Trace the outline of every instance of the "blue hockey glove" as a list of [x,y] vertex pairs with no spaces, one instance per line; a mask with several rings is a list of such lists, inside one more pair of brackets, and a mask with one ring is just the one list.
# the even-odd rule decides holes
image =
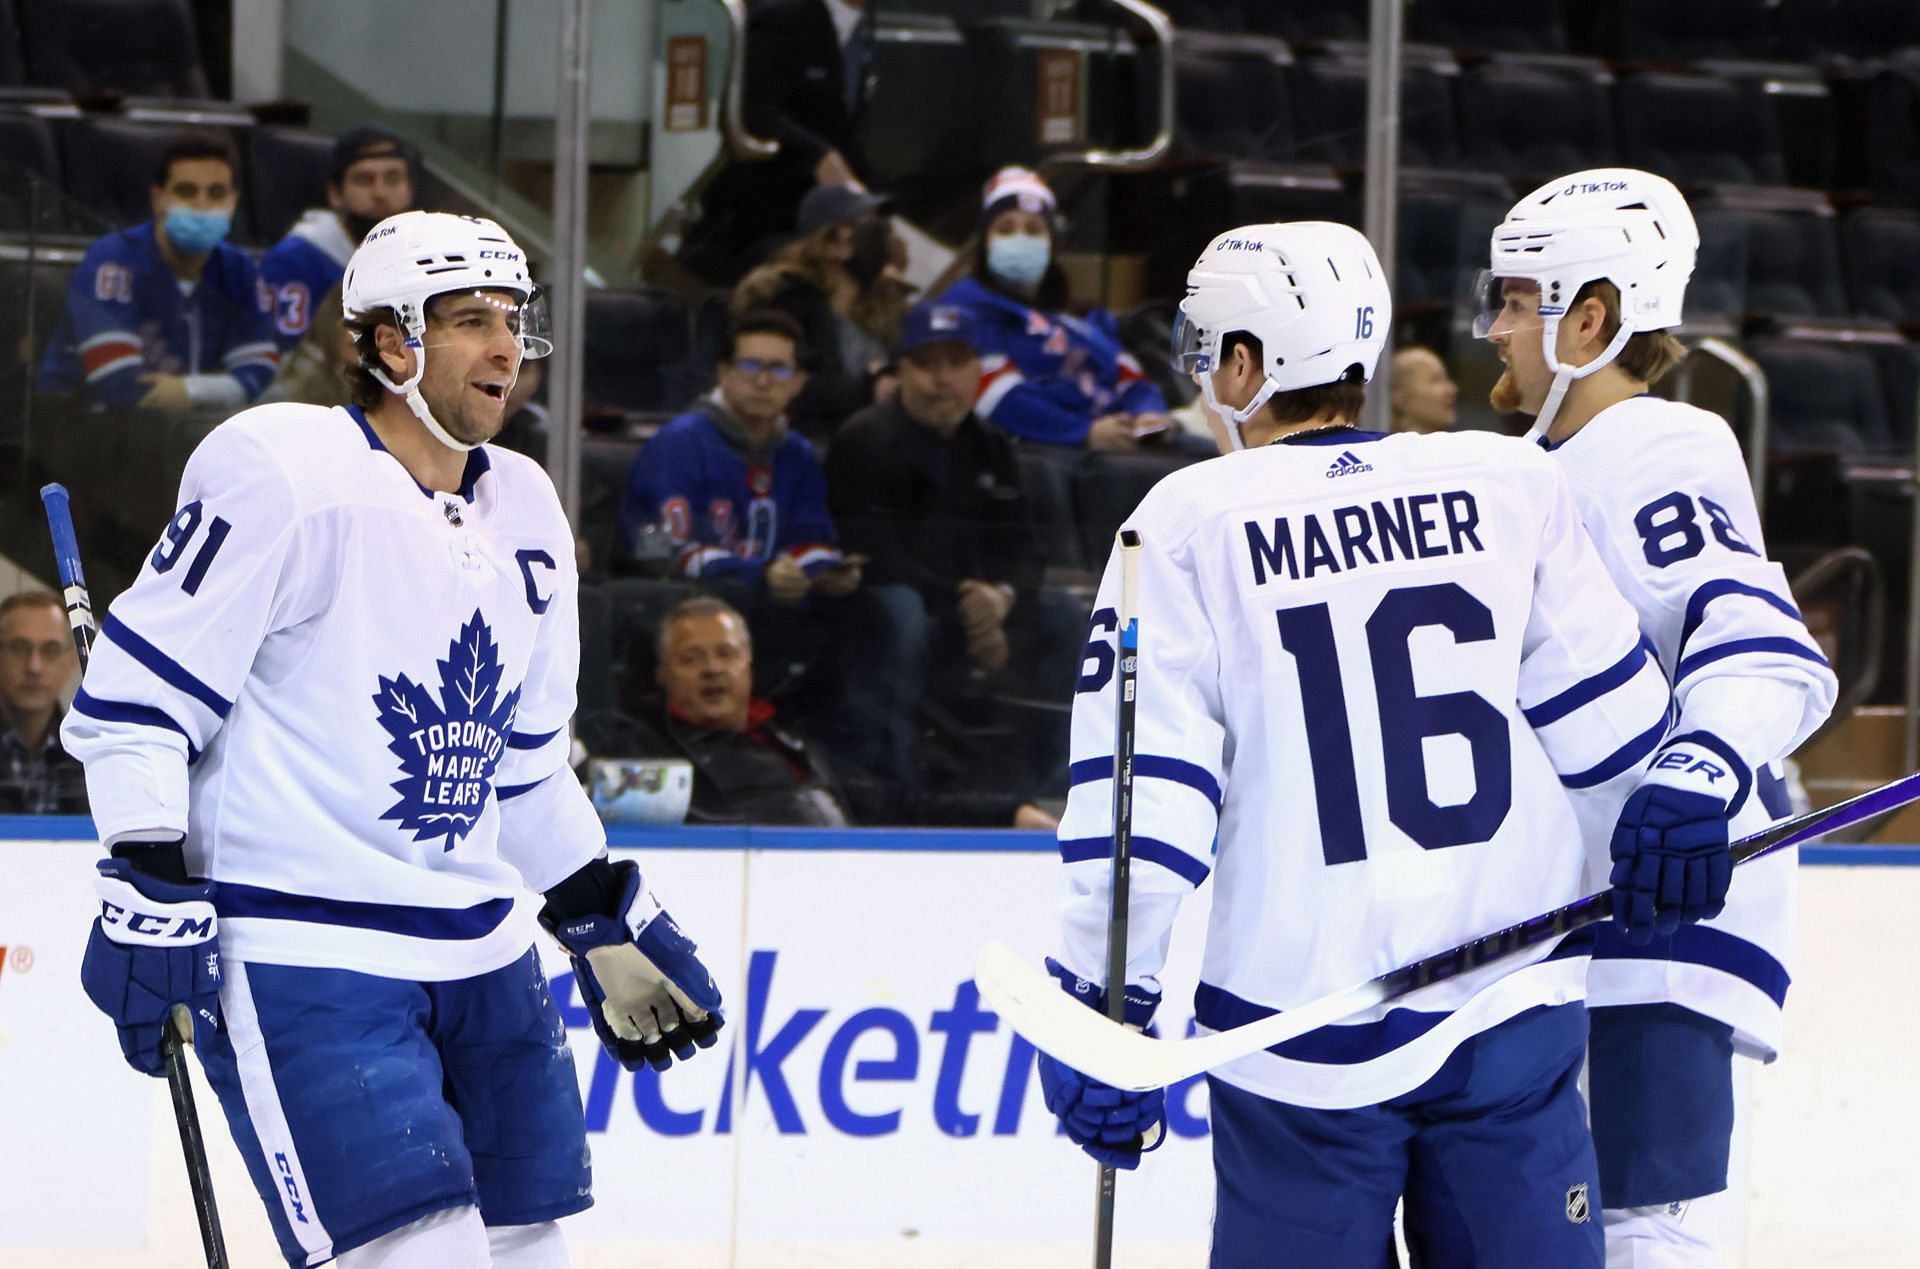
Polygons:
[[603,1045],[627,1070],[638,1071],[643,1062],[662,1072],[671,1066],[674,1057],[691,1060],[696,1048],[711,1048],[722,1023],[720,994],[705,966],[695,957],[696,945],[686,937],[641,882],[640,872],[632,861],[611,864],[612,914],[559,915],[551,892],[539,921],[569,951],[582,998]]
[[[1119,1090],[1083,1074],[1042,1052],[1037,1060],[1045,1105],[1061,1122],[1069,1139],[1103,1165],[1130,1170],[1138,1167],[1142,1153],[1157,1147],[1164,1138],[1165,1090],[1141,1092]],[[1070,995],[1098,1011],[1105,1012],[1105,992],[1091,983],[1077,978],[1050,957],[1045,965]],[[1131,985],[1126,990],[1126,1023],[1144,1030],[1159,1002],[1159,992]]]
[[124,858],[99,860],[95,887],[101,901],[101,915],[94,921],[81,968],[81,983],[89,999],[114,1021],[125,1058],[136,1070],[152,1076],[164,1073],[161,1042],[174,1005],[187,1006],[196,1033],[219,1026],[220,962],[212,881],[175,884],[141,873]]
[[1733,874],[1727,821],[1743,801],[1752,779],[1746,767],[1721,741],[1703,732],[1671,739],[1658,753],[1645,780],[1629,797],[1611,838],[1613,914],[1634,943],[1648,942],[1654,933],[1669,934],[1683,924],[1712,918],[1721,913]]

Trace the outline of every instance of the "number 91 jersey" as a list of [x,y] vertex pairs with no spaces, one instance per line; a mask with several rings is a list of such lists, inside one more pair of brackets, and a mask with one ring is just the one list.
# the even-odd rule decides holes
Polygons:
[[185,834],[189,868],[215,881],[223,951],[242,960],[334,968],[429,982],[486,973],[524,953],[534,934],[527,890],[552,886],[604,847],[604,833],[566,763],[578,654],[573,537],[545,473],[522,456],[485,447],[470,453],[460,491],[437,494],[414,482],[358,410],[275,404],[244,412],[216,429],[196,450],[181,481],[180,508],[132,586],[114,601],[62,737],[84,763],[101,838]]
[[[1345,429],[1204,462],[1163,479],[1128,521],[1141,538],[1129,983],[1153,983],[1180,898],[1212,875],[1212,916],[1194,1011],[1202,1030],[1226,1030],[1322,996],[1580,897],[1591,878],[1570,788],[1623,799],[1668,727],[1667,682],[1584,532],[1562,473],[1532,445],[1488,434],[1386,435]],[[1462,1041],[1527,1009],[1584,998],[1587,939],[1579,935],[1524,962],[1483,968],[1219,1069],[1220,1079],[1273,1099],[1328,1109],[1374,1104],[1416,1088]],[[1073,709],[1073,786],[1059,832],[1066,873],[1061,963],[1092,982],[1104,980],[1112,795],[1117,559],[1104,576]]]
[[[1767,558],[1744,459],[1733,433],[1720,417],[1687,405],[1643,395],[1609,407],[1549,452],[1565,472],[1582,518],[1609,573],[1631,604],[1673,683],[1678,734],[1711,732],[1749,768],[1746,797],[1734,805],[1729,834],[1737,839],[1791,813],[1778,765],[1830,714],[1836,691],[1835,677],[1806,629],[1780,566]],[[1674,1001],[1732,1026],[1740,1049],[1765,1059],[1775,1055],[1789,978],[1797,852],[1786,850],[1738,869],[1722,916],[1639,946],[1609,927],[1599,933],[1590,978],[1590,998],[1598,1006]]]

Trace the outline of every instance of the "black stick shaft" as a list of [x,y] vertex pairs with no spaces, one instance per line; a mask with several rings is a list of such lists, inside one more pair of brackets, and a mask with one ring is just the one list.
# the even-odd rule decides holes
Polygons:
[[[162,1056],[208,1269],[229,1269],[210,1172],[179,1026],[175,1024],[163,1028]],[[42,488],[41,495],[46,511],[71,630],[83,674],[89,662],[95,626],[70,511],[68,491],[55,482]]]
[[[1113,839],[1106,965],[1106,1012],[1109,1019],[1125,1024],[1131,855],[1133,762],[1135,745],[1138,654],[1137,574],[1141,539],[1135,530],[1120,531],[1117,554],[1121,564],[1119,607],[1113,787]],[[1098,1172],[1094,1269],[1109,1269],[1112,1263],[1117,1176],[1114,1167],[1102,1165]]]

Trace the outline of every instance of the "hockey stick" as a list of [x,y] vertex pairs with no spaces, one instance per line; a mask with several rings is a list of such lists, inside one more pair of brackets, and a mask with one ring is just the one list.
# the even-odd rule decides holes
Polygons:
[[[1156,1039],[1115,1025],[1063,994],[1050,976],[1032,967],[1002,942],[989,943],[978,956],[974,981],[987,1001],[1018,1033],[1062,1063],[1115,1087],[1132,1090],[1161,1088],[1286,1041],[1408,993],[1497,961],[1611,917],[1611,891],[1603,891],[1523,922],[1418,961],[1351,988],[1230,1030],[1185,1040]],[[1806,842],[1920,800],[1920,775],[1915,773],[1827,808],[1776,824],[1732,844],[1735,865]]]
[[[163,1030],[162,1056],[208,1269],[227,1269],[228,1262],[191,1082],[184,1054],[184,1043],[191,1034],[191,1021],[185,1005],[174,1006],[171,1025]],[[83,673],[87,666],[96,629],[71,517],[68,491],[60,483],[50,483],[41,490],[72,634]]]
[[[1118,650],[1116,682],[1115,751],[1113,770],[1113,844],[1106,957],[1106,1017],[1124,1030],[1131,856],[1133,761],[1135,742],[1136,698],[1138,659],[1138,580],[1141,539],[1136,531],[1122,528],[1116,536],[1120,576],[1117,614]],[[1102,1163],[1098,1170],[1094,1269],[1110,1269],[1112,1261],[1117,1173],[1115,1167]]]

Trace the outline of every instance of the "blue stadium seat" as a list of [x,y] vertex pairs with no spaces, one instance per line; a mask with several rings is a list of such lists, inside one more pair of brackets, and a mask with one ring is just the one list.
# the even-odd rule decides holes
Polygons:
[[1835,220],[1830,209],[1823,207],[1813,210],[1738,210],[1732,215],[1743,224],[1746,237],[1745,307],[1748,313],[1779,317],[1841,318],[1848,315],[1849,307],[1843,282]]
[[263,243],[277,242],[308,208],[327,206],[327,186],[331,174],[334,142],[331,137],[294,128],[265,127],[252,130],[248,138],[246,181],[254,229]]
[[1888,50],[1920,43],[1920,7],[1908,0],[1791,0],[1778,6],[1776,19],[1782,55],[1809,60],[1828,54],[1867,59],[1883,57]]
[[1781,454],[1815,452],[1862,455],[1891,451],[1895,445],[1882,383],[1872,357],[1863,351],[1819,342],[1774,338],[1750,340],[1745,349],[1767,374],[1771,403],[1771,452]]
[[1867,116],[1863,147],[1865,172],[1876,200],[1920,204],[1920,47],[1894,54],[1865,87],[1863,107]]
[[1781,185],[1786,178],[1777,124],[1760,86],[1703,75],[1643,73],[1621,79],[1614,96],[1620,155],[1627,164],[1663,174],[1685,185],[1725,183]]
[[68,195],[84,210],[117,229],[152,218],[150,192],[154,168],[165,149],[183,133],[178,125],[140,123],[105,117],[85,117],[67,122],[60,132]]
[[1176,47],[1176,144],[1181,153],[1248,159],[1279,158],[1290,152],[1293,144],[1293,130],[1285,77],[1293,59],[1285,43],[1256,35],[1220,36],[1201,33],[1182,37]]
[[1397,258],[1393,289],[1396,307],[1432,306],[1449,311],[1467,299],[1477,273],[1486,267],[1491,234],[1513,202],[1514,190],[1497,175],[1485,172],[1412,170],[1402,174],[1396,236]]
[[26,44],[28,78],[31,83],[62,88],[78,96],[101,95],[207,98],[210,94],[192,12],[186,0],[18,0]]
[[1246,30],[1282,37],[1297,44],[1323,41],[1365,41],[1368,35],[1369,0],[1243,0]]
[[1494,60],[1463,71],[1456,88],[1462,163],[1469,168],[1498,173],[1528,187],[1562,173],[1614,163],[1617,156],[1607,85],[1592,77],[1549,72],[1529,66],[1514,66]]
[[[1775,6],[1748,0],[1614,0],[1610,4],[1577,6],[1585,20],[1605,24],[1598,34],[1599,54],[1626,61],[1671,63],[1711,58],[1767,59],[1776,56]],[[1793,0],[1785,9],[1810,0]]]
[[47,120],[24,111],[0,110],[0,231],[57,230],[64,227],[62,183],[58,152],[52,127]]
[[[1329,57],[1303,58],[1290,74],[1296,141],[1294,160],[1356,167],[1364,162],[1368,68],[1365,62]],[[1410,67],[1403,72],[1401,90],[1401,165],[1408,167],[1447,167],[1457,162],[1459,147],[1449,78],[1424,67]]]
[[1409,8],[1407,35],[1411,40],[1463,50],[1545,53],[1564,53],[1567,49],[1567,32],[1559,4],[1517,4],[1509,0],[1422,0]]
[[1920,322],[1920,212],[1893,208],[1864,208],[1849,215],[1841,222],[1841,239],[1848,287],[1854,314],[1887,321],[1910,323]]
[[691,324],[685,304],[672,293],[655,287],[631,290],[590,290],[586,292],[583,382],[583,404],[586,411],[631,414],[668,414],[684,407],[703,384],[688,383],[686,369],[691,342]]

